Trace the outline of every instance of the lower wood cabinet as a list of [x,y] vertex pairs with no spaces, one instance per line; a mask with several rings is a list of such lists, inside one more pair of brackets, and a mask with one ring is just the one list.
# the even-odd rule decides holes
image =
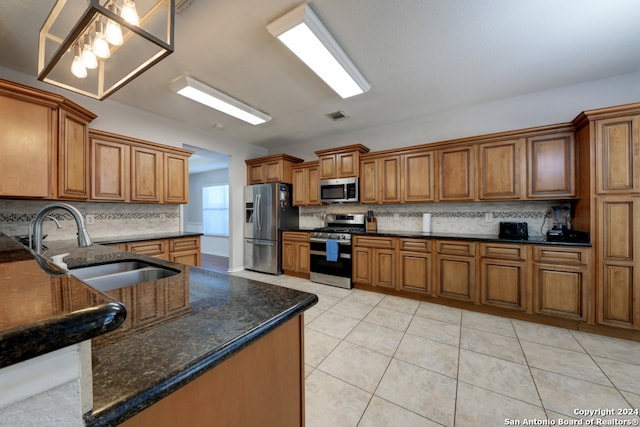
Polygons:
[[282,269],[285,274],[301,277],[308,278],[310,273],[310,234],[306,232],[294,232],[286,231],[282,233]]
[[398,278],[397,289],[404,291],[429,295],[432,293],[432,260],[431,249],[432,241],[427,239],[420,239],[398,238]]
[[353,270],[352,281],[370,286],[396,289],[396,238],[390,237],[360,236],[353,236]]
[[529,311],[530,302],[530,283],[527,264],[529,247],[524,245],[492,243],[480,243],[480,278],[480,304],[521,311]]
[[198,267],[201,265],[200,240],[200,236],[190,236],[186,237],[140,241],[110,245],[121,250],[126,250],[137,254],[141,254],[170,261]]
[[476,296],[476,261],[475,256],[476,246],[476,242],[460,241],[436,241],[435,267],[436,273],[436,295],[440,297],[450,298],[472,302],[475,302]]
[[221,363],[121,424],[122,427],[140,427],[147,426],[162,427],[187,425],[193,427],[202,427],[214,425],[227,426],[268,426],[297,427],[304,426],[304,318],[300,315],[274,330]]
[[589,301],[591,291],[589,270],[587,266],[591,249],[551,247],[547,246],[534,246],[533,267],[533,313],[585,321],[589,320],[591,309]]

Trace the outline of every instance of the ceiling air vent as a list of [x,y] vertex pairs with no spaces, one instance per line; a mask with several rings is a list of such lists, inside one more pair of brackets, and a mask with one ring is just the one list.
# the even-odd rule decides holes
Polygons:
[[343,111],[341,110],[327,114],[327,116],[336,121],[340,120],[351,117]]

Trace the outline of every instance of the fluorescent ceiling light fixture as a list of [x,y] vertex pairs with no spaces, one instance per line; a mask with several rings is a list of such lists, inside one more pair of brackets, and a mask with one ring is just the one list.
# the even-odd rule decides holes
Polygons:
[[270,116],[256,109],[197,80],[185,75],[179,78],[170,85],[171,89],[181,95],[212,108],[254,125],[262,124],[271,120]]
[[268,31],[280,40],[335,91],[343,98],[346,98],[366,92],[371,88],[369,84],[307,4],[303,4],[271,23],[267,27]]

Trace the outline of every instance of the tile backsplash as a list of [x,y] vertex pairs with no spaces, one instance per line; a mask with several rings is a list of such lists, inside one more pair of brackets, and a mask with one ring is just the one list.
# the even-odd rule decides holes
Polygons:
[[[102,237],[118,237],[137,234],[145,234],[180,230],[179,205],[147,204],[100,203],[86,202],[66,202],[78,208],[85,218],[86,227],[91,237],[95,239]],[[0,199],[0,231],[10,236],[19,235],[28,235],[29,224],[35,217],[39,210],[54,201],[14,200]],[[76,225],[72,217],[68,212],[59,209],[52,212],[51,216],[59,222],[62,228],[58,229],[54,221],[45,221],[43,233],[47,235],[47,240],[67,240],[76,238]],[[86,216],[93,217],[93,224],[89,224]]]
[[377,226],[379,231],[401,231],[420,232],[422,228],[422,219],[423,213],[431,213],[431,231],[443,233],[487,234],[499,234],[499,223],[503,221],[527,222],[529,236],[544,235],[551,225],[550,208],[557,205],[567,206],[567,201],[512,201],[506,202],[444,203],[390,205],[365,205],[353,203],[335,204],[315,207],[301,207],[300,212],[300,227],[313,228],[323,226],[324,214],[365,213],[372,209],[377,219]]

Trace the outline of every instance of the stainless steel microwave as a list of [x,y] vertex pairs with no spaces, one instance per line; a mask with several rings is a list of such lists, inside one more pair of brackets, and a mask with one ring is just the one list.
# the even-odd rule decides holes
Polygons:
[[320,198],[322,202],[329,203],[358,202],[359,200],[358,178],[341,178],[337,179],[320,180],[319,184],[320,186]]

